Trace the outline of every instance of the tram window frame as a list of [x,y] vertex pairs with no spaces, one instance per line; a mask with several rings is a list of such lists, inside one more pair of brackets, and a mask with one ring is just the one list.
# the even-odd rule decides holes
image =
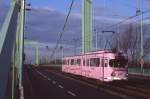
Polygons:
[[86,66],[90,66],[90,62],[89,64],[90,59],[86,59]]
[[[99,67],[100,63],[100,58],[90,58],[90,66],[93,67]],[[93,62],[93,63],[92,64],[92,62]]]
[[76,65],[76,59],[74,59],[74,61],[73,65]]
[[108,59],[105,58],[104,61],[104,67],[108,67]]
[[70,59],[67,60],[67,65],[70,65]]
[[101,67],[104,67],[104,58],[101,58]]
[[74,65],[75,61],[76,60],[72,59],[71,60],[70,64],[73,65]]
[[86,62],[84,57],[83,62],[83,66],[85,66]]
[[101,62],[101,57],[99,57],[99,67],[102,67]]
[[67,60],[63,59],[63,65],[66,65],[66,61]]
[[81,64],[81,59],[77,59],[76,62],[76,63],[79,67]]

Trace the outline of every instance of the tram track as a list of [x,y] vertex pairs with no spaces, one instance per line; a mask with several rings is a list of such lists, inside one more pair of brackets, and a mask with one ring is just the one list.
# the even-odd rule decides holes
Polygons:
[[[99,81],[94,82],[96,81],[92,79],[88,79],[84,81],[89,81],[87,82],[92,83],[101,87],[102,86],[109,89],[117,92],[120,93],[124,94],[124,95],[132,97],[134,99],[150,99],[150,90],[140,88],[130,85],[129,85],[123,81],[120,81],[116,83],[117,82],[105,82],[107,83]],[[127,82],[129,81],[124,81],[126,82]]]
[[[150,94],[150,92],[149,88],[143,85],[141,86],[142,85],[136,82],[135,84],[135,82],[127,81],[119,81],[117,84],[116,82],[111,85],[114,86],[118,86],[120,82],[120,86],[125,87],[123,88],[134,90],[145,93]],[[145,84],[146,84],[146,83],[145,82]]]
[[[77,75],[75,75],[68,73],[64,73],[60,71],[50,70],[48,71],[50,72],[63,75],[64,76],[65,76],[78,80],[91,84],[97,87],[94,88],[97,88],[101,90],[107,90],[107,92],[109,91],[114,92],[119,94],[117,95],[122,95],[123,97],[123,98],[127,99],[131,98],[129,99],[150,99],[150,90],[147,89],[149,88],[144,88],[137,85],[141,85],[140,84],[128,81],[120,81],[108,82],[104,82],[97,80],[91,79]],[[146,87],[146,85],[143,86]]]

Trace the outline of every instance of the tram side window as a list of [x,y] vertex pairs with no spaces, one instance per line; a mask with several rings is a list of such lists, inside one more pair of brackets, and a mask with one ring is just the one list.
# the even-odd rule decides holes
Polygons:
[[100,62],[100,59],[98,58],[91,58],[90,61],[90,66],[94,66],[98,67]]
[[77,65],[79,65],[80,67],[81,63],[81,59],[77,59]]
[[71,65],[74,65],[74,59],[71,59]]

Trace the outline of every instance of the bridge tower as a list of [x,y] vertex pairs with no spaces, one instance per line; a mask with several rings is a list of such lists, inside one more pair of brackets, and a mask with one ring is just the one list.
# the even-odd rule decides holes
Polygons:
[[83,54],[92,50],[92,0],[82,0],[82,52]]

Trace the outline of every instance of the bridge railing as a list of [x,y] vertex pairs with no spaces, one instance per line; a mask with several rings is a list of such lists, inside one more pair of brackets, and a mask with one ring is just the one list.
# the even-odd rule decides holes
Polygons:
[[129,68],[128,70],[129,74],[134,74],[141,75],[141,74],[145,76],[150,76],[150,68],[143,68],[142,72],[141,73],[141,68],[139,67],[135,67],[133,68]]

